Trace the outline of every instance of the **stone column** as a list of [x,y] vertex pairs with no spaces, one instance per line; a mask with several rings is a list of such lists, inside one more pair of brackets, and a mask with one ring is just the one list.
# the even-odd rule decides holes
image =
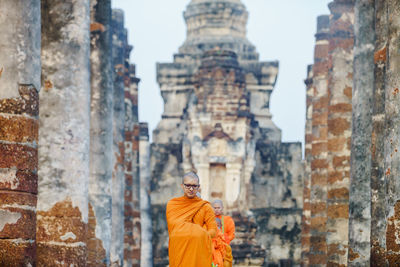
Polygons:
[[386,235],[386,245],[387,253],[386,258],[389,266],[396,266],[400,261],[400,247],[398,243],[400,218],[400,155],[399,151],[400,147],[400,106],[399,104],[400,94],[399,90],[400,86],[400,54],[399,49],[400,27],[400,0],[387,0],[388,18],[387,55],[386,77],[385,86],[385,99],[386,123],[385,127],[386,131],[385,144],[385,169],[387,189],[386,202],[386,214],[387,218]]
[[373,101],[372,127],[371,168],[371,197],[372,201],[371,206],[371,266],[385,266],[386,261],[386,185],[384,152],[385,136],[385,75],[387,63],[387,38],[388,34],[387,27],[387,1],[375,1],[375,35],[376,33],[374,60],[375,66],[375,79]]
[[113,82],[111,31],[111,0],[91,0],[91,52],[90,56],[91,64],[91,122],[90,169],[89,192],[89,225],[88,248],[88,266],[109,266],[110,262],[111,234],[111,197],[112,167],[112,155],[113,133],[112,129],[113,103]]
[[308,259],[310,264],[316,266],[322,266],[326,261],[327,250],[326,241],[326,224],[327,216],[326,211],[327,191],[327,153],[328,147],[327,138],[328,124],[327,126],[328,110],[328,50],[329,44],[328,40],[329,20],[329,16],[319,16],[317,24],[316,44],[314,52],[313,78],[314,90],[312,117],[312,128],[311,169],[310,202],[311,209],[310,232],[310,250]]
[[140,139],[139,143],[140,165],[140,202],[141,224],[141,248],[140,267],[153,267],[152,236],[153,231],[152,226],[151,210],[150,191],[150,184],[151,180],[150,171],[150,149],[148,131],[148,127],[147,123],[140,123]]
[[374,0],[358,0],[355,6],[355,19],[354,30],[355,34],[354,57],[354,82],[352,104],[352,125],[351,148],[351,177],[349,203],[349,250],[352,255],[357,255],[357,257],[349,257],[348,262],[348,266],[370,266],[371,204],[371,144],[372,122],[372,102],[374,83],[374,63],[373,58],[375,41],[374,26]]
[[352,124],[351,147],[351,175],[349,209],[349,253],[354,256],[348,258],[348,266],[370,266],[371,202],[371,144],[372,122],[372,101],[374,85],[374,60],[375,34],[373,30],[374,26],[375,0],[358,0],[355,6],[355,18],[354,31],[355,35],[354,56],[354,81],[352,105],[353,115]]
[[345,265],[347,261],[348,235],[349,201],[350,169],[351,133],[352,107],[353,67],[353,54],[354,36],[353,32],[354,16],[354,0],[335,0],[328,5],[331,12],[329,50],[329,85],[328,146],[328,176],[327,199],[327,244],[328,254],[327,265]]
[[133,232],[132,236],[133,240],[131,244],[132,245],[132,249],[131,253],[132,257],[132,262],[134,267],[140,267],[141,242],[141,226],[140,203],[140,173],[139,150],[139,138],[140,126],[138,122],[134,126],[132,146],[132,174],[133,176],[132,181],[133,185],[132,190],[132,202],[133,216],[132,220],[133,226]]
[[38,137],[38,114],[39,110],[38,93],[40,86],[40,0],[5,0],[0,2],[0,9],[2,13],[0,17],[0,118],[0,266],[36,266],[36,203],[37,199]]
[[38,266],[61,266],[70,265],[81,266],[85,264],[87,255],[88,194],[89,172],[90,109],[90,38],[89,34],[90,16],[89,0],[70,0],[61,2],[45,0],[41,1],[42,15],[42,70],[43,88],[40,93],[41,106],[40,111],[39,152],[39,178],[37,235],[38,249],[37,253],[38,261]]
[[112,266],[122,266],[123,262],[124,228],[124,196],[125,184],[124,161],[124,143],[125,139],[124,132],[125,110],[124,97],[124,71],[126,40],[126,31],[124,28],[124,15],[122,10],[112,10],[112,17],[113,61],[114,72],[113,115],[113,151],[112,194],[112,225],[111,258],[111,262]]
[[308,258],[308,254],[310,250],[310,232],[311,210],[310,202],[311,176],[312,143],[312,117],[313,107],[312,103],[314,92],[312,77],[313,77],[312,65],[309,65],[307,69],[307,79],[305,80],[306,88],[306,115],[305,138],[305,168],[303,195],[303,203],[302,226],[301,242],[302,256],[301,254],[302,264],[306,266],[309,264]]
[[[138,123],[137,104],[137,87],[138,79],[134,77],[135,75],[135,66],[129,64],[129,55],[132,48],[129,45],[125,55],[125,75],[124,79],[125,91],[125,138],[125,181],[124,226],[124,266],[132,266],[135,257],[134,252],[135,247],[134,232],[134,223],[135,209],[133,201],[134,201],[134,193],[139,184],[133,182],[137,177],[136,168],[134,168],[134,160],[137,159],[134,154],[136,152],[133,148],[134,136],[134,126]],[[139,258],[136,254],[136,264]]]

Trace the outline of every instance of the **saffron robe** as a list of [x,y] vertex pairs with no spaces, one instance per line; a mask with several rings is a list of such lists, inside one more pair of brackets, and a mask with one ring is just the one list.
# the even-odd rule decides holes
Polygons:
[[166,214],[169,234],[169,267],[210,267],[212,263],[212,243],[211,238],[214,237],[217,229],[214,212],[209,202],[197,197],[190,199],[185,196],[176,198],[170,200],[167,204]]
[[235,225],[233,219],[229,216],[219,215],[215,217],[219,218],[223,223],[223,233],[225,237],[225,242],[229,245],[232,240],[234,239],[235,235]]
[[225,238],[221,231],[218,228],[216,236],[212,239],[213,245],[213,262],[214,266],[223,267],[232,267],[232,262],[233,260],[231,247],[225,242]]

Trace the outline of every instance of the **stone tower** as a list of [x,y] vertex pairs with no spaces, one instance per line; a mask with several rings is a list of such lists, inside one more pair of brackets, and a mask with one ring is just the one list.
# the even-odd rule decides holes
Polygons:
[[181,195],[180,186],[180,177],[189,170],[196,169],[200,177],[202,199],[211,200],[218,198],[223,200],[226,212],[233,216],[237,226],[237,236],[232,245],[235,262],[245,266],[261,266],[266,263],[279,263],[279,261],[289,261],[300,262],[300,231],[302,200],[302,180],[301,147],[300,143],[281,143],[281,132],[272,121],[269,109],[269,100],[275,84],[278,72],[278,62],[261,62],[254,46],[246,39],[246,26],[248,14],[240,0],[192,0],[184,13],[187,29],[187,38],[175,56],[173,63],[157,64],[157,77],[164,103],[162,119],[153,133],[153,142],[150,153],[151,179],[151,195],[153,226],[153,252],[155,266],[165,266],[168,262],[168,236],[166,235],[165,206],[169,199]]

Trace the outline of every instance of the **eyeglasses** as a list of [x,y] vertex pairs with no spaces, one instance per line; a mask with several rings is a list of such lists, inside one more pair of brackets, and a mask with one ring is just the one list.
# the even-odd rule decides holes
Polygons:
[[186,189],[188,189],[192,188],[193,190],[198,189],[200,185],[185,184],[183,184]]

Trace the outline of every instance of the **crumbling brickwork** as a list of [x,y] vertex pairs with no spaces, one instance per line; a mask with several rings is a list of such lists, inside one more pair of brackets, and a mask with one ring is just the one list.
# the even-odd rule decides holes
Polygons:
[[[327,144],[328,128],[327,122],[328,116],[328,57],[329,43],[328,39],[329,25],[329,16],[322,16],[318,18],[316,40],[316,44],[314,52],[314,60],[312,81],[314,92],[312,102],[312,120],[311,153],[310,162],[311,168],[310,173],[311,177],[310,182],[310,241],[308,257],[308,264],[318,264],[326,261],[327,252],[326,239],[326,208],[327,194],[326,190],[327,182],[327,160],[328,142]],[[302,229],[307,231],[307,228]]]
[[[124,27],[122,11],[117,10],[112,24],[111,0],[36,1],[8,0],[0,2],[0,32],[3,37],[0,41],[0,134],[0,266],[110,266],[114,255],[115,260],[112,266],[140,266],[139,159],[139,136],[137,106],[138,80],[135,76],[135,66],[129,63],[129,53],[132,47],[127,44],[127,33]],[[116,40],[112,44],[112,32]]]
[[0,30],[2,37],[0,41],[0,178],[0,266],[35,266],[36,260],[36,218],[38,154],[38,128],[40,76],[40,1],[31,1],[24,5],[24,1],[10,1],[0,1],[0,10],[7,10],[9,16],[0,16]]
[[[244,5],[239,0],[207,1],[192,0],[184,13],[187,26],[187,38],[174,57],[174,63],[157,64],[157,77],[164,102],[164,111],[162,119],[153,133],[150,162],[151,174],[151,194],[153,233],[154,266],[166,266],[168,262],[168,239],[165,217],[165,205],[170,198],[180,195],[180,177],[187,171],[195,169],[200,177],[201,195],[205,200],[222,199],[227,213],[236,212],[235,218],[238,222],[238,236],[232,243],[233,255],[238,266],[260,266],[282,262],[300,263],[300,234],[302,199],[302,185],[303,167],[301,161],[301,143],[281,143],[281,131],[272,122],[269,110],[269,100],[275,84],[278,72],[278,62],[260,62],[255,47],[246,39],[246,24],[248,15]],[[246,231],[252,232],[247,236]]]
[[[335,266],[398,266],[400,253],[398,238],[399,187],[397,181],[399,165],[398,161],[398,128],[400,124],[398,119],[399,65],[398,39],[400,34],[399,15],[399,1],[380,1],[358,0],[356,1],[333,1],[329,6],[331,10],[329,33],[328,32],[329,47],[328,92],[329,96],[328,109],[328,144],[327,159],[328,175],[326,208],[327,216],[325,232],[326,250],[319,254],[314,251],[312,243],[314,233],[311,222],[311,246],[309,251],[302,256],[304,265]],[[308,226],[304,219],[302,229],[303,237],[307,235]],[[311,162],[311,187],[313,187],[313,172],[318,170]],[[320,119],[315,114],[316,106],[313,105],[312,123]],[[325,202],[325,195],[315,195],[316,201]],[[313,70],[313,82],[315,89],[315,71],[318,60],[315,59]],[[302,251],[307,252],[306,245]],[[352,116],[351,121],[349,115],[351,111]],[[313,214],[313,204],[310,212]]]

